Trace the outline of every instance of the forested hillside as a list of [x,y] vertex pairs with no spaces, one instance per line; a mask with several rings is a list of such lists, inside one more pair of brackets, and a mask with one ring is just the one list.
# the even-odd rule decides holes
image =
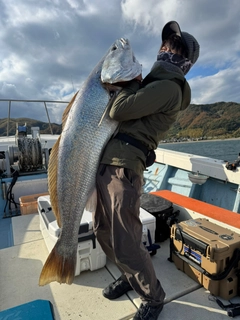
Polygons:
[[[233,137],[235,138],[240,137],[240,104],[232,102],[219,102],[212,104],[198,105],[192,104],[185,110],[179,113],[178,119],[167,134],[166,139],[177,138],[175,139],[192,138],[229,138]],[[40,127],[40,133],[51,133],[50,128],[48,123],[26,118],[19,119],[11,119],[9,126],[9,135],[14,135],[16,132],[16,123],[23,126],[25,122],[27,123],[28,133],[31,133],[31,127]],[[4,119],[0,119],[0,136],[6,135],[7,131],[7,118]],[[53,123],[51,126],[54,134],[60,134],[62,129],[60,124]]]
[[[27,126],[27,130],[28,134],[31,134],[31,127],[39,127],[40,129],[40,133],[51,133],[49,123],[42,122],[37,120],[26,118],[18,118],[14,119],[11,119],[9,125],[9,135],[15,135],[16,131],[16,126],[18,122],[18,125],[23,126],[26,122]],[[4,119],[0,119],[0,136],[5,136],[7,133],[7,120],[5,117]],[[62,129],[61,125],[53,123],[51,123],[51,127],[54,134],[60,134]]]
[[173,137],[187,137],[191,138],[210,137],[224,138],[231,137],[240,137],[240,104],[231,102],[219,102],[214,104],[196,105],[192,104],[185,110],[179,113],[178,119],[170,130],[167,136],[168,138]]

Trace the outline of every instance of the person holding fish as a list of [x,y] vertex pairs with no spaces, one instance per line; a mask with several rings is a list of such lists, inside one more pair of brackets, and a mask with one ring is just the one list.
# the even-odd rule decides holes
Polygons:
[[[48,182],[51,206],[61,231],[56,244],[45,261],[39,279],[39,285],[43,286],[55,281],[60,283],[73,284],[76,268],[79,228],[83,213],[88,204],[92,202],[94,232],[108,258],[116,264],[122,276],[104,289],[102,294],[109,299],[115,299],[133,289],[140,296],[142,303],[133,319],[138,320],[156,320],[163,307],[165,293],[155,273],[150,256],[142,242],[142,225],[139,216],[144,170],[154,162],[154,151],[165,134],[176,119],[178,112],[187,108],[190,103],[191,91],[185,76],[199,56],[199,44],[193,36],[186,32],[182,32],[177,22],[169,21],[162,30],[162,43],[155,62],[149,74],[142,81],[141,66],[135,57],[128,39],[122,38],[116,40],[96,66],[79,90],[74,96],[63,113],[62,132],[52,149],[48,167]],[[93,209],[95,201],[88,201],[95,196],[94,190],[97,187],[97,208]]]
[[154,151],[165,134],[176,120],[178,113],[185,109],[189,106],[191,98],[191,90],[185,76],[198,59],[200,48],[198,42],[191,34],[181,31],[179,24],[175,21],[170,21],[162,29],[162,43],[157,56],[157,60],[154,64],[149,74],[142,80],[141,74],[131,81],[124,83],[122,89],[113,103],[109,113],[110,118],[120,123],[118,133],[108,143],[104,150],[97,174],[97,206],[94,216],[94,230],[97,238],[108,258],[115,263],[121,272],[121,276],[103,290],[104,297],[112,300],[121,296],[130,290],[134,290],[140,297],[142,302],[133,320],[156,320],[163,308],[165,293],[157,277],[149,254],[142,242],[142,225],[139,217],[140,205],[140,199],[143,183],[143,171],[154,162]]

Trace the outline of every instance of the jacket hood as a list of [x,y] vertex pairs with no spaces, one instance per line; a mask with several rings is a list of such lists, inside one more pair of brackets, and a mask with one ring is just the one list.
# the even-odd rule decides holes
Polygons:
[[144,79],[142,83],[144,87],[148,83],[158,80],[170,80],[175,82],[180,85],[180,86],[182,90],[182,97],[181,110],[183,110],[187,108],[190,104],[191,100],[191,89],[189,85],[189,84],[185,78],[183,73],[178,67],[174,66],[170,63],[157,61],[154,64],[151,71],[150,72]]

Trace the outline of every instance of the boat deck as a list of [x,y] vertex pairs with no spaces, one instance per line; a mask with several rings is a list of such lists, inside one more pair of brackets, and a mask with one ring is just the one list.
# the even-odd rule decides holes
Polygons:
[[[52,283],[43,287],[38,287],[38,279],[43,265],[48,255],[47,249],[39,227],[39,217],[37,213],[24,216],[12,217],[13,240],[14,246],[0,250],[0,311],[5,310],[38,299],[49,300],[53,305],[56,320],[73,320],[77,319],[92,320],[104,320],[108,319],[115,320],[131,319],[140,305],[141,301],[133,291],[114,301],[110,301],[102,296],[102,289],[119,276],[119,271],[113,264],[108,261],[105,267],[95,271],[85,271],[76,277],[72,285]],[[165,306],[158,319],[165,320],[190,320],[194,319],[199,320],[209,319],[214,320],[220,320],[229,319],[227,312],[221,309],[206,290],[182,272],[176,269],[175,264],[168,261],[169,253],[169,241],[160,243],[161,247],[152,259],[157,274],[166,292]],[[235,297],[231,302],[240,303],[240,297]],[[229,302],[222,300],[225,305]]]

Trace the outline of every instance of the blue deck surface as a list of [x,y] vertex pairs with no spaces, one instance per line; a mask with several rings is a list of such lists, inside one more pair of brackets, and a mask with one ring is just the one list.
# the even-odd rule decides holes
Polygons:
[[[19,200],[17,194],[20,196],[24,195],[28,195],[40,192],[45,192],[47,187],[44,189],[44,183],[39,185],[38,189],[34,189],[34,184],[29,184],[28,188],[26,188],[26,183],[33,181],[39,181],[47,178],[47,174],[28,174],[30,175],[22,176],[18,177],[16,185],[14,185],[12,189],[12,193],[14,197],[17,204],[17,210],[15,204],[11,202],[6,200],[6,197],[9,198],[9,194],[7,197],[7,189],[3,197],[4,191],[4,186],[12,182],[12,178],[2,178],[2,196],[0,196],[0,249],[6,248],[10,247],[14,245],[13,239],[12,222],[12,217],[14,217],[21,214],[20,209]],[[9,210],[9,206],[10,207],[12,211]]]
[[54,320],[54,316],[53,309],[51,302],[46,300],[36,300],[31,302],[14,307],[0,312],[0,320],[5,320],[3,319],[12,320]]
[[2,219],[1,217],[0,222],[0,249],[2,249],[13,246],[13,240],[12,223],[11,218]]

